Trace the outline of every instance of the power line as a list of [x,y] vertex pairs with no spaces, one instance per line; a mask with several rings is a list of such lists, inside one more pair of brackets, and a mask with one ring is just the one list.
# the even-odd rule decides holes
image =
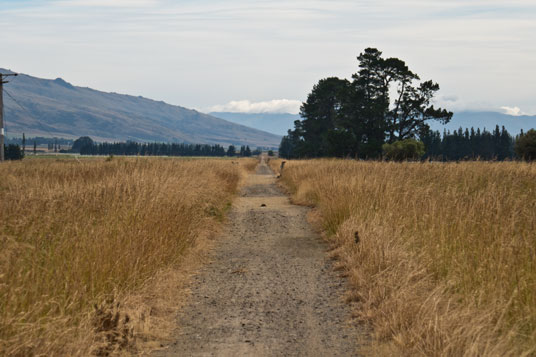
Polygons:
[[3,85],[9,82],[6,80],[5,82],[4,77],[15,76],[19,75],[15,73],[8,74],[4,74],[0,73],[0,162],[3,162],[5,158],[4,153],[4,138],[5,134],[4,123],[3,117],[4,119],[3,97]]
[[[19,74],[15,73],[5,74],[0,73],[0,162],[2,162],[5,160],[4,145],[5,134],[6,132],[4,124],[4,112],[3,93],[5,92],[22,110],[28,114],[30,118],[35,120],[38,122],[29,110],[26,108],[17,100],[2,86],[10,81],[4,80],[4,77],[8,77],[10,76],[15,77]],[[51,137],[55,137],[46,127],[46,125],[41,126]]]
[[17,105],[18,105],[32,117],[32,119],[35,119],[29,110],[28,110],[17,101],[5,88],[4,91]]
[[[35,120],[38,121],[28,109],[26,108],[20,103],[4,88],[4,92],[21,108],[30,116],[30,118]],[[56,136],[46,128],[46,125],[42,125],[42,127],[51,137],[55,138]]]

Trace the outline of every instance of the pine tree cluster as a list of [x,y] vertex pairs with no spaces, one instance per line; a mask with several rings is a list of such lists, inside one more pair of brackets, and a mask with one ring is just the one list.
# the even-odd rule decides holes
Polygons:
[[80,155],[119,155],[134,156],[138,155],[143,156],[202,156],[213,157],[234,156],[238,155],[243,156],[251,156],[251,151],[249,146],[242,147],[239,153],[235,153],[235,148],[232,144],[227,151],[223,146],[218,145],[175,143],[141,143],[129,141],[130,142],[102,143],[97,143],[91,142],[86,144],[80,148]]
[[425,158],[444,161],[481,159],[482,160],[502,160],[514,158],[514,139],[503,126],[501,130],[498,125],[493,132],[477,129],[475,132],[474,128],[464,130],[461,128],[453,132],[445,131],[442,136],[438,131],[425,132],[421,137],[426,149]]

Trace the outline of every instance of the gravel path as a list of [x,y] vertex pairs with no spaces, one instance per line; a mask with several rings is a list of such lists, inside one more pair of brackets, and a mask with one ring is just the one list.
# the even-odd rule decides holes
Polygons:
[[345,282],[332,271],[330,263],[326,258],[326,246],[322,240],[311,228],[306,220],[307,208],[290,204],[288,197],[278,189],[273,173],[263,161],[259,165],[255,174],[250,175],[240,197],[236,200],[230,213],[228,226],[211,255],[212,261],[201,270],[192,283],[190,301],[178,316],[178,327],[174,342],[154,355],[161,356],[355,356],[361,331],[350,321],[350,309],[342,300]]

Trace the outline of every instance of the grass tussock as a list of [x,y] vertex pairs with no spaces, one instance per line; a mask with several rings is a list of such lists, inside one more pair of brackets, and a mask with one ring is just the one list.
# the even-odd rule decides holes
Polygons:
[[[348,278],[352,288],[348,295],[348,300],[356,302],[355,314],[372,326],[374,339],[370,354],[399,355],[499,356],[536,354],[536,165],[512,162],[498,163],[483,162],[453,163],[392,163],[333,160],[287,161],[281,180],[293,195],[296,202],[317,207],[327,237],[333,244],[332,254]],[[272,168],[279,169],[279,161],[271,161]]]
[[105,355],[113,350],[129,348],[133,334],[128,314],[122,313],[121,302],[139,289],[159,272],[177,266],[183,258],[184,253],[199,236],[214,228],[223,218],[244,172],[255,167],[255,160],[240,160],[240,164],[218,159],[194,160],[143,158],[116,158],[112,160],[92,159],[79,161],[65,160],[35,160],[0,164],[0,324],[0,355],[86,355],[90,353]]

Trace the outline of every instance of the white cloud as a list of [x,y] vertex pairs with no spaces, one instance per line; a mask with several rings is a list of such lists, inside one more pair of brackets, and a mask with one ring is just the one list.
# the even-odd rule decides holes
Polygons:
[[[357,70],[356,56],[367,46],[377,47],[386,55],[401,58],[424,79],[436,80],[442,87],[437,103],[449,110],[482,109],[498,111],[503,103],[514,103],[528,113],[535,113],[536,71],[536,47],[534,42],[536,6],[535,0],[409,0],[405,1],[387,0],[255,0],[50,0],[0,1],[0,31],[5,34],[2,45],[10,50],[2,52],[0,66],[42,77],[62,77],[73,83],[98,89],[141,95],[188,107],[207,108],[215,103],[224,103],[233,98],[304,98],[319,79],[331,76],[347,78]],[[290,109],[277,101],[259,103],[240,101],[219,106],[238,111],[298,111],[299,104],[296,100]]]
[[502,106],[501,108],[505,113],[506,114],[516,116],[525,115],[525,113],[521,111],[522,110],[518,107],[514,107]]
[[216,105],[208,109],[211,112],[223,112],[246,113],[285,113],[298,114],[301,102],[297,100],[281,99],[274,99],[276,100],[253,102],[246,100],[231,101],[226,104],[220,105]]
[[446,95],[439,98],[446,102],[457,102],[459,100],[458,96],[454,95]]
[[63,6],[82,7],[119,7],[123,8],[130,7],[141,7],[154,6],[158,4],[158,0],[70,0],[66,1],[64,0],[60,0],[55,2],[55,4]]

